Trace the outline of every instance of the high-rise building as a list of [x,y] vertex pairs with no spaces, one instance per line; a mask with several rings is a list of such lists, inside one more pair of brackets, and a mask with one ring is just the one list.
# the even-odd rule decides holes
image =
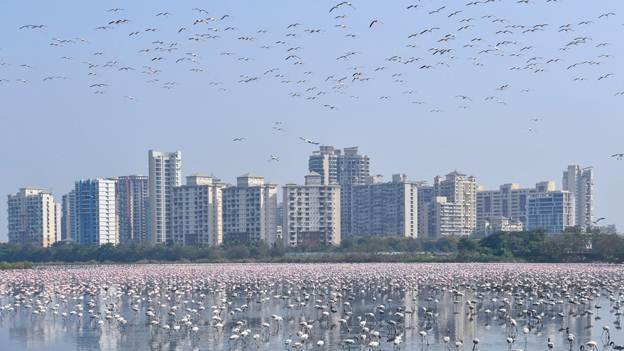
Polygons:
[[448,236],[459,236],[470,235],[471,231],[466,226],[464,212],[462,204],[454,202],[448,202],[446,197],[440,196],[436,196],[432,200],[428,207],[427,222],[429,237],[438,238]]
[[308,166],[310,172],[317,172],[321,177],[321,181],[323,185],[338,184],[338,159],[342,154],[341,150],[336,149],[332,146],[320,146],[319,150],[314,152],[309,158]]
[[484,190],[483,187],[479,187],[477,193],[477,231],[481,233],[492,230],[491,227],[502,219],[508,219],[511,223],[518,222],[525,226],[527,225],[527,214],[528,196],[555,191],[555,182],[551,181],[545,181],[536,184],[535,188],[521,188],[520,185],[513,183],[501,185],[499,190]]
[[343,149],[342,151],[331,146],[321,146],[319,150],[314,152],[309,159],[309,171],[318,173],[321,177],[321,181],[323,185],[338,184],[341,186],[341,234],[343,237],[352,233],[351,222],[352,224],[351,208],[352,186],[365,184],[370,174],[370,161],[368,156],[359,154],[357,146]]
[[283,187],[283,195],[284,219],[282,228],[285,244],[292,246],[304,244],[312,244],[339,245],[341,240],[340,228],[341,224],[340,216],[341,210],[340,195],[341,189],[338,184],[323,184],[321,175],[315,172],[310,172],[305,178],[305,185],[288,184]]
[[68,194],[62,196],[62,200],[61,241],[77,241],[77,234],[76,201],[75,190],[71,190]]
[[562,190],[569,191],[573,197],[575,216],[573,226],[577,226],[583,229],[588,229],[593,225],[594,195],[594,172],[592,167],[582,167],[578,165],[570,165],[567,170],[563,172]]
[[116,203],[115,181],[108,179],[93,179],[91,180],[81,180],[76,182],[74,191],[75,201],[75,212],[70,214],[70,218],[75,218],[76,224],[75,241],[80,244],[85,245],[94,245],[115,244],[119,244],[119,238],[117,218]]
[[147,234],[148,230],[148,177],[139,175],[130,175],[111,178],[116,181],[116,188],[117,214],[119,226],[119,231],[120,243],[124,244],[139,243],[144,243],[148,242],[148,238]]
[[366,236],[399,236],[411,238],[416,238],[418,234],[418,189],[416,183],[408,181],[405,175],[395,174],[390,182],[381,183],[376,177],[370,177],[367,185],[355,185],[352,189],[352,234]]
[[47,247],[61,240],[61,212],[60,205],[54,202],[54,198],[52,194],[41,189],[33,188],[21,188],[18,193],[8,196],[8,235],[9,243],[20,244],[26,244]]
[[418,193],[417,197],[418,201],[417,205],[418,217],[418,237],[426,238],[431,237],[435,234],[433,233],[429,233],[428,219],[429,207],[433,201],[434,195],[434,188],[423,181],[417,182]]
[[276,218],[276,242],[280,243],[284,243],[283,233],[284,211],[284,206],[283,202],[279,202],[277,207]]
[[477,188],[475,176],[467,176],[456,171],[446,174],[445,178],[438,176],[434,178],[434,196],[439,197],[446,197],[446,203],[455,203],[461,205],[464,230],[462,231],[469,234],[475,231],[477,222],[476,199]]
[[181,185],[181,152],[162,152],[150,150],[148,154],[149,162],[149,222],[148,233],[149,241],[153,243],[162,243],[171,242],[172,235],[171,226],[172,215],[171,200],[173,188]]
[[223,229],[222,216],[222,191],[224,184],[220,183],[218,179],[198,174],[187,177],[186,185],[173,188],[173,220],[172,225],[173,235],[172,239],[174,243],[184,245],[195,245],[199,244],[215,246],[222,244]]
[[567,191],[554,191],[550,192],[534,194],[529,196],[527,210],[527,222],[526,229],[530,231],[535,230],[543,230],[549,233],[561,233],[567,228],[573,226],[574,222],[574,206],[573,197],[571,193]]
[[275,244],[277,227],[276,219],[277,207],[277,185],[264,183],[264,178],[251,173],[237,177],[237,185],[223,188],[223,242],[254,242],[262,240],[270,245]]

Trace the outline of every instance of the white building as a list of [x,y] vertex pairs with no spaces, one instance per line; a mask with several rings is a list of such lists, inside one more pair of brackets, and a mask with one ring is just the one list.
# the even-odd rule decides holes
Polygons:
[[323,185],[338,184],[338,159],[342,154],[341,150],[337,149],[332,146],[320,146],[319,150],[314,152],[309,158],[308,165],[309,171],[318,173],[321,177],[321,181]]
[[342,150],[336,149],[332,146],[321,146],[319,150],[314,152],[309,158],[308,168],[310,172],[316,172],[321,176],[321,180],[323,185],[337,184],[341,185],[341,234],[343,237],[352,233],[353,231],[351,227],[352,221],[351,210],[352,186],[365,184],[370,174],[370,163],[369,156],[358,154],[358,147],[349,147]]
[[459,203],[449,202],[446,197],[440,196],[435,196],[429,205],[429,209],[427,217],[427,224],[429,236],[433,238],[438,238],[448,236],[462,236],[469,235],[473,232],[465,226],[465,220],[463,206]]
[[562,190],[569,191],[573,197],[575,216],[573,226],[577,226],[583,229],[588,229],[593,225],[594,197],[594,172],[592,167],[582,167],[578,165],[570,165],[567,170],[563,172]]
[[418,190],[417,183],[408,181],[404,175],[395,174],[390,182],[381,183],[376,177],[370,177],[367,185],[357,185],[352,187],[352,223],[352,235],[371,236],[399,236],[413,238],[418,237]]
[[171,242],[171,221],[172,215],[171,200],[173,188],[181,185],[181,152],[162,152],[150,150],[148,154],[149,162],[149,212],[150,210],[148,233],[149,238],[152,243],[162,243]]
[[116,189],[117,213],[119,228],[120,243],[124,244],[139,243],[144,243],[148,242],[148,203],[149,199],[148,194],[148,177],[139,175],[130,175],[111,178],[116,181]]
[[460,205],[462,209],[463,226],[464,226],[463,232],[470,234],[474,232],[476,228],[477,222],[476,194],[477,192],[476,178],[473,176],[467,176],[456,171],[447,174],[445,178],[438,176],[434,178],[434,196],[439,197],[445,197],[447,203],[455,203]]
[[61,209],[59,204],[54,202],[54,198],[52,194],[43,190],[35,188],[21,188],[18,193],[8,196],[8,235],[9,243],[18,244],[29,244],[39,246],[47,247],[61,240]]
[[114,180],[106,179],[94,179],[92,180],[82,180],[75,183],[74,195],[75,197],[75,212],[71,213],[69,217],[74,218],[75,224],[75,241],[80,244],[89,245],[119,244],[119,238],[116,205],[116,188]]
[[565,229],[574,225],[574,204],[572,194],[567,191],[555,191],[551,192],[532,195],[528,197],[527,217],[527,222],[526,229],[530,231],[535,230],[543,230],[549,233],[562,233]]
[[222,215],[222,190],[225,186],[217,180],[211,177],[197,174],[186,178],[186,185],[173,188],[173,222],[172,226],[174,243],[184,245],[196,245],[198,244],[216,246],[222,243],[223,230]]
[[524,226],[522,222],[504,217],[492,217],[482,223],[483,227],[478,228],[478,232],[487,235],[503,232],[521,232],[524,230]]
[[277,234],[277,184],[265,184],[264,178],[251,173],[237,177],[237,185],[223,188],[223,241],[228,242],[253,242],[262,240],[271,246],[275,243]]
[[321,175],[315,172],[311,172],[305,178],[305,185],[288,184],[283,187],[283,204],[284,210],[282,232],[286,244],[292,246],[308,243],[331,245],[339,245],[341,240],[341,187],[337,184],[323,184]]
[[495,221],[501,218],[505,218],[512,222],[520,222],[525,227],[527,223],[527,214],[528,196],[533,195],[551,192],[556,190],[555,181],[538,182],[534,188],[521,188],[520,185],[513,183],[501,185],[498,190],[485,190],[480,186],[477,192],[477,224],[478,232],[483,233],[484,230],[493,226]]

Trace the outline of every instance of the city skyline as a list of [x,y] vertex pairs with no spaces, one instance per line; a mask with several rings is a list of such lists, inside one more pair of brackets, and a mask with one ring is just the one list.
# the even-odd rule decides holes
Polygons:
[[624,185],[621,180],[624,173],[624,0],[391,0],[190,0],[42,1],[0,0],[0,227],[0,344],[9,349],[55,350],[90,349],[133,351],[168,349],[230,351],[425,350],[488,351],[624,349],[621,316],[624,305]]
[[[302,137],[326,145],[357,146],[375,162],[371,174],[405,173],[412,179],[428,179],[453,168],[474,176],[489,190],[511,181],[527,187],[545,178],[560,181],[561,167],[570,164],[593,165],[596,171],[596,214],[623,228],[621,205],[624,189],[618,181],[624,171],[624,162],[609,156],[623,152],[619,137],[624,124],[619,116],[624,96],[614,95],[622,89],[621,67],[624,2],[605,0],[598,6],[579,0],[553,2],[531,1],[530,5],[505,0],[477,6],[453,5],[434,15],[435,3],[423,3],[421,8],[406,10],[409,2],[357,4],[356,9],[343,7],[327,15],[334,3],[277,1],[269,7],[249,1],[212,3],[207,10],[217,18],[226,14],[232,17],[207,25],[192,23],[203,16],[191,9],[204,6],[196,1],[140,1],[124,4],[121,13],[111,13],[109,4],[91,4],[75,0],[29,4],[13,0],[0,3],[0,11],[6,15],[0,29],[7,37],[0,47],[0,92],[3,102],[0,126],[5,133],[0,139],[0,194],[7,195],[28,184],[43,187],[58,195],[68,193],[74,180],[148,173],[143,150],[184,150],[185,169],[214,174],[229,180],[252,170],[278,185],[300,180],[307,170],[306,155],[316,148],[298,138]],[[180,51],[158,55],[138,53],[144,49],[156,50],[156,42],[179,43]],[[503,34],[506,25],[533,26],[540,23],[550,24],[543,31]],[[187,38],[214,26],[222,38],[195,42]],[[145,65],[162,71],[159,86],[148,82],[154,75],[141,73]],[[109,30],[94,29],[124,17],[131,21]],[[316,87],[328,93],[310,101],[304,91]],[[337,79],[355,74],[363,80],[344,81],[345,89],[335,89]],[[565,51],[559,50],[578,36],[592,38]],[[536,56],[536,70],[512,70]],[[435,47],[454,48],[453,57],[428,52]],[[472,29],[459,31],[460,19],[475,17]],[[6,215],[0,216],[0,240],[7,240]],[[287,59],[289,48],[298,48],[294,53],[303,59],[300,66]],[[196,66],[190,59],[175,63],[189,53],[198,54]],[[410,38],[411,34],[435,27],[442,29]],[[46,24],[44,29],[19,29],[29,24]],[[568,66],[585,61],[600,61],[599,65]],[[395,55],[405,58],[400,63],[386,60]],[[107,84],[98,95],[93,84]],[[493,14],[506,23],[484,19]],[[6,214],[6,202],[0,201],[0,213]],[[164,83],[176,81],[175,88],[163,88]],[[271,155],[279,156],[280,162],[267,162]],[[104,67],[109,61],[117,61],[115,68]],[[382,22],[369,29],[372,18]],[[318,34],[304,31],[313,28],[322,29]],[[440,43],[449,32],[456,36]],[[571,23],[570,32],[558,29]],[[280,73],[292,83],[281,83]],[[171,16],[155,16],[160,12],[170,12]],[[422,59],[407,65],[410,57]],[[508,40],[517,44],[495,45]],[[609,11],[618,15],[600,17]],[[298,29],[286,28],[300,22]],[[484,39],[471,44],[472,37]],[[54,39],[74,41],[61,44]],[[344,21],[333,17],[346,14]],[[453,10],[463,13],[449,17]]]
[[[363,176],[362,172],[369,174],[370,158],[357,153],[358,147],[345,148],[347,159],[325,157],[323,162],[318,162],[319,153],[315,150],[309,158],[309,168],[320,168],[324,175],[312,170],[306,175],[304,184],[289,183],[282,185],[282,204],[278,200],[278,186],[251,172],[238,176],[234,185],[215,177],[196,173],[186,177],[186,186],[181,183],[182,167],[182,152],[147,151],[151,177],[135,175],[76,180],[74,189],[62,196],[62,216],[50,232],[55,238],[42,239],[45,246],[57,240],[70,240],[83,244],[155,242],[189,244],[203,243],[218,245],[224,242],[252,242],[261,240],[273,245],[279,238],[292,245],[311,242],[339,244],[342,236],[391,235],[432,238],[449,235],[458,236],[505,231],[543,229],[555,234],[573,226],[584,228],[598,225],[604,218],[594,221],[595,194],[593,167],[570,165],[562,171],[564,183],[557,189],[555,180],[538,182],[534,188],[522,188],[516,183],[505,183],[496,191],[478,185],[476,176],[453,171],[443,176],[435,176],[431,184],[425,180],[412,180],[403,174],[393,174],[390,182],[384,182],[381,175]],[[23,205],[9,207],[13,242],[29,241],[23,235],[41,235],[31,229],[22,234],[15,233],[18,222],[39,223],[42,215],[25,210]],[[39,194],[45,194],[60,216],[61,203],[53,201],[53,194],[37,188],[21,188],[17,195],[9,195],[9,206],[19,197],[22,204],[37,203]],[[362,178],[362,183],[346,183],[350,192],[349,201],[345,202],[340,177]],[[336,215],[343,224],[346,212],[355,231],[344,232],[336,221]],[[333,146],[320,146],[319,151],[342,156]],[[172,234],[154,234],[154,228],[170,228]],[[153,203],[162,205],[161,211],[147,211]],[[569,188],[582,192],[580,201]],[[163,179],[170,184],[170,190],[163,190]],[[158,223],[157,227],[150,228],[149,223]],[[168,205],[164,200],[170,192]],[[574,217],[577,212],[584,218]],[[322,168],[322,164],[335,166]]]

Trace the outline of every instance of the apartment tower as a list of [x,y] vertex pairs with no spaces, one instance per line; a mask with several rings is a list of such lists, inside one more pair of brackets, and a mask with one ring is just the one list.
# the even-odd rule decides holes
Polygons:
[[305,178],[305,185],[288,184],[283,187],[283,202],[284,212],[282,229],[285,245],[295,246],[304,244],[323,245],[339,245],[341,241],[340,228],[341,223],[340,216],[341,211],[340,194],[341,190],[339,184],[323,184],[321,175],[315,172],[310,172]]
[[172,232],[171,228],[172,216],[172,209],[171,207],[173,188],[181,185],[181,152],[162,152],[150,150],[148,154],[149,166],[149,222],[148,233],[149,241],[153,243],[166,243],[172,241]]
[[195,174],[186,178],[186,185],[173,188],[173,219],[172,226],[174,243],[184,245],[205,245],[216,246],[222,244],[223,234],[222,209],[222,190],[224,186],[219,180],[212,177],[199,174]]
[[252,242],[263,241],[270,245],[274,245],[277,235],[277,185],[265,182],[263,177],[248,173],[237,178],[237,185],[226,187],[223,191],[223,241],[228,242]]
[[319,150],[314,152],[309,158],[308,167],[310,172],[317,172],[321,177],[322,185],[339,184],[341,188],[341,236],[343,237],[354,233],[351,227],[352,221],[351,207],[352,187],[355,185],[364,185],[370,175],[370,163],[369,156],[358,154],[358,147],[350,147],[342,150],[336,149],[332,146],[321,146]]
[[61,240],[61,208],[59,204],[55,202],[52,194],[41,189],[33,188],[21,188],[18,193],[8,196],[7,206],[8,216],[8,239],[9,243],[18,244],[26,244],[38,246],[47,247]]
[[578,165],[570,165],[563,173],[562,190],[569,191],[571,195],[574,206],[574,221],[573,225],[585,230],[589,229],[593,225],[594,197],[594,172],[592,167],[582,167]]

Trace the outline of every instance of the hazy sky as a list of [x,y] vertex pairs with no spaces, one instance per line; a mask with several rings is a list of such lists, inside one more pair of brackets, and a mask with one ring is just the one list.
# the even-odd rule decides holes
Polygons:
[[[0,194],[7,195],[26,185],[50,188],[59,199],[78,179],[147,173],[147,149],[182,150],[184,176],[196,172],[211,173],[228,182],[251,170],[276,183],[302,182],[307,169],[307,157],[316,147],[300,141],[299,136],[338,147],[357,146],[370,157],[373,174],[405,173],[413,180],[427,180],[455,169],[476,176],[479,183],[491,189],[512,181],[528,187],[539,181],[553,179],[560,187],[562,171],[569,164],[594,165],[596,176],[596,215],[607,217],[609,222],[624,226],[622,211],[624,162],[609,156],[624,151],[621,135],[623,126],[624,88],[624,3],[620,0],[589,1],[583,0],[534,0],[522,5],[513,0],[466,6],[467,1],[357,1],[328,12],[338,1],[44,1],[0,1]],[[6,200],[0,201],[0,240],[6,240]],[[41,29],[20,29],[21,25],[47,25]],[[283,122],[283,132],[273,130],[276,121]],[[271,154],[280,156],[280,162],[268,162]],[[243,142],[232,142],[235,137],[248,138]],[[432,49],[453,49],[441,54]]]

